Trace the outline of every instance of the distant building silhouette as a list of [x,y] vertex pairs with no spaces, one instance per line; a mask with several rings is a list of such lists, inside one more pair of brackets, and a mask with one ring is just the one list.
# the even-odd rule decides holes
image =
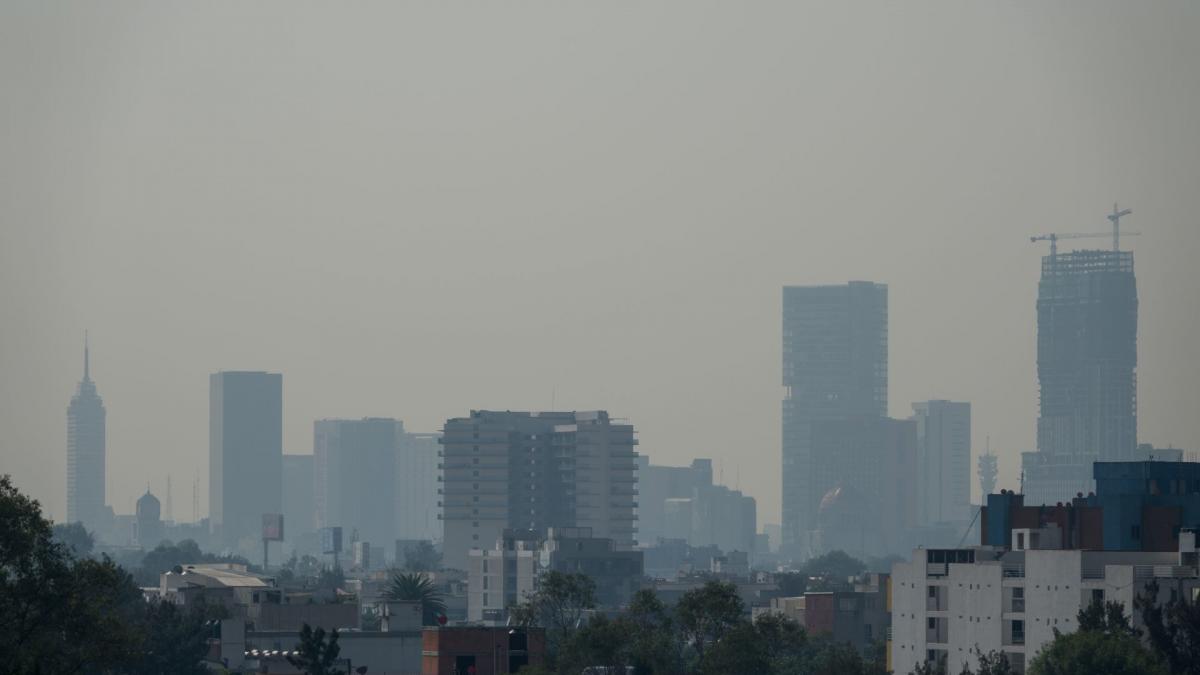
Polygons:
[[85,337],[83,377],[69,405],[67,413],[67,522],[80,522],[91,531],[106,531],[110,528],[111,514],[106,505],[105,492],[106,468],[106,411],[95,384],[90,377],[89,348]]
[[913,403],[917,437],[917,523],[921,526],[943,523],[962,523],[971,520],[971,403],[940,400]]
[[812,423],[812,484],[821,494],[809,553],[819,554],[841,549],[857,557],[882,556],[901,551],[909,546],[916,523],[917,489],[917,425],[915,421],[868,416],[838,420],[820,420]]
[[316,532],[315,486],[314,479],[314,456],[310,454],[284,454],[282,458],[282,512],[284,516],[285,534],[288,541],[294,544],[302,537]]
[[888,297],[886,285],[867,282],[852,282],[842,285],[783,287],[782,383],[786,389],[782,407],[782,518],[784,548],[794,555],[808,550],[810,533],[816,529],[818,508],[825,493],[813,480],[813,424],[825,420],[884,418],[887,413],[888,371]]
[[402,422],[389,418],[367,418],[359,420],[319,420],[314,423],[314,475],[317,528],[340,526],[346,531],[357,531],[361,541],[378,546],[384,544],[390,548],[396,538],[395,514],[396,464],[397,439],[403,434]]
[[638,541],[645,546],[657,546],[659,539],[685,539],[689,545],[696,547],[715,545],[724,552],[767,553],[755,550],[755,536],[757,532],[756,499],[737,490],[713,484],[712,459],[696,459],[688,467],[653,466],[645,455],[640,455],[638,460]]
[[617,550],[634,547],[636,485],[634,428],[630,425],[613,423],[607,412],[515,412],[473,411],[469,417],[446,420],[443,437],[444,566],[466,571],[471,549],[492,549],[507,529],[525,529],[543,532],[552,527],[588,527],[596,538],[612,539]]
[[1040,405],[1037,429],[1037,452],[1023,453],[1024,493],[1027,504],[1056,503],[1093,490],[1092,464],[1097,461],[1135,460],[1137,440],[1136,385],[1138,300],[1132,252],[1084,250],[1043,257],[1037,304],[1038,355],[1037,362],[1040,391]]
[[224,371],[210,375],[210,526],[217,542],[230,547],[241,546],[249,552],[261,544],[262,514],[282,512],[282,375],[273,373],[237,371]]
[[443,540],[443,532],[438,492],[440,433],[417,433],[403,432],[398,436],[396,462],[396,521],[398,538],[406,540]]
[[164,530],[161,515],[161,506],[159,500],[147,489],[146,493],[136,501],[135,515],[134,544],[144,549],[154,549],[163,539]]

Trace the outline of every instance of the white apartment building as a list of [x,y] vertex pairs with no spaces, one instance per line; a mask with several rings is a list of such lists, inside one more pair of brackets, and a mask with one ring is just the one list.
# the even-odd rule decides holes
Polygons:
[[1123,604],[1136,625],[1140,622],[1132,601],[1157,579],[1161,601],[1194,595],[1200,588],[1195,559],[1195,534],[1186,531],[1181,534],[1181,553],[1063,550],[1057,527],[1036,530],[1013,530],[1013,548],[915,549],[912,561],[894,564],[892,576],[892,631],[888,646],[891,671],[906,674],[922,661],[942,661],[950,673],[960,672],[964,664],[976,667],[975,650],[1004,652],[1017,673],[1024,673],[1026,665],[1054,636],[1054,629],[1067,633],[1076,629],[1077,613],[1094,601],[1116,601]]

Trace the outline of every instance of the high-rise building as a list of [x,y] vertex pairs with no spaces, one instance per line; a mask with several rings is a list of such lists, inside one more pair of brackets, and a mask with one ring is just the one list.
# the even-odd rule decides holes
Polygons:
[[961,523],[971,520],[970,486],[971,482],[971,403],[940,400],[913,403],[917,437],[917,523],[922,526],[943,523]]
[[67,523],[81,522],[88,530],[108,529],[103,515],[107,513],[105,496],[106,462],[106,410],[90,375],[89,349],[85,338],[83,377],[68,407],[67,418]]
[[217,540],[227,547],[240,546],[248,552],[261,545],[262,515],[282,513],[282,375],[274,373],[238,371],[224,371],[210,375],[210,527]]
[[440,541],[443,537],[442,532],[441,510],[438,506],[438,456],[441,433],[416,433],[404,432],[398,436],[396,454],[396,512],[397,534],[400,539]]
[[842,550],[861,558],[898,553],[911,545],[916,519],[917,488],[916,471],[917,444],[916,421],[867,416],[860,418],[816,421],[812,423],[811,448],[811,479],[814,489],[821,494],[809,553],[816,554]]
[[134,542],[137,546],[148,550],[154,548],[163,540],[164,530],[161,518],[161,505],[158,499],[147,489],[146,493],[137,500],[135,509]]
[[360,420],[319,420],[314,423],[314,471],[316,515],[318,528],[340,526],[352,536],[357,531],[358,539],[378,545],[392,542],[396,539],[395,510],[397,437],[403,434],[403,423],[393,418],[367,418]]
[[818,421],[885,417],[887,412],[888,366],[888,301],[886,285],[868,282],[852,282],[842,285],[784,287],[782,313],[782,381],[785,391],[782,408],[782,497],[783,545],[794,553],[807,547],[809,533],[815,529],[817,512],[823,494],[812,481],[812,425]]
[[314,471],[314,456],[310,454],[285,454],[282,458],[283,489],[282,494],[282,512],[284,516],[285,534],[289,541],[296,542],[300,537],[316,532],[316,523]]
[[1040,407],[1037,428],[1037,452],[1023,454],[1023,491],[1029,504],[1056,503],[1093,490],[1092,465],[1095,461],[1134,460],[1137,443],[1136,386],[1138,300],[1132,252],[1084,250],[1043,257],[1037,304],[1038,355],[1037,366],[1040,389]]
[[444,566],[467,570],[468,554],[471,549],[491,549],[507,529],[528,529],[541,532],[553,527],[588,527],[597,538],[612,539],[618,550],[634,546],[636,478],[633,426],[613,423],[607,412],[513,412],[473,411],[469,417],[446,420],[442,441],[443,469],[442,495],[444,534]]

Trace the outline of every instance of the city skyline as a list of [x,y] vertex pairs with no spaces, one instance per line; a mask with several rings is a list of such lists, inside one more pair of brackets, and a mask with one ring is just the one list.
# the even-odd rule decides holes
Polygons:
[[[4,226],[0,243],[3,330],[0,466],[61,520],[65,515],[63,403],[78,379],[78,337],[89,327],[109,415],[107,494],[117,511],[129,513],[149,477],[158,496],[173,474],[179,515],[198,474],[202,516],[207,510],[205,375],[219,369],[254,368],[287,374],[283,451],[308,452],[312,420],[327,416],[391,416],[422,432],[469,408],[619,410],[638,426],[643,451],[656,463],[681,465],[700,455],[756,496],[764,523],[779,514],[778,288],[870,278],[890,286],[890,416],[904,417],[912,402],[940,398],[972,402],[972,448],[980,452],[988,435],[1000,462],[1000,487],[1016,489],[1020,452],[1036,448],[1035,297],[1043,244],[1029,244],[1032,234],[1100,230],[1114,200],[1133,207],[1141,320],[1138,373],[1140,441],[1189,448],[1200,446],[1200,423],[1186,406],[1200,370],[1195,354],[1198,212],[1188,181],[1200,157],[1192,129],[1200,97],[1184,64],[1198,61],[1193,9],[1112,5],[1080,17],[1060,8],[952,8],[936,19],[893,7],[882,22],[855,8],[697,9],[679,33],[652,29],[676,15],[661,9],[634,23],[615,8],[567,9],[539,24],[518,9],[466,26],[447,8],[385,10],[367,22],[305,9],[285,31],[268,9],[247,9],[230,34],[228,16],[163,8],[68,12],[48,6],[6,14],[1,76],[13,92],[12,123],[4,127]],[[331,44],[327,60],[288,45]],[[559,29],[573,36],[575,51],[560,58]],[[60,31],[87,24],[61,51]],[[457,26],[453,31],[416,31],[420,25]],[[481,314],[460,311],[493,301]],[[1114,80],[1129,88],[1114,99]]]

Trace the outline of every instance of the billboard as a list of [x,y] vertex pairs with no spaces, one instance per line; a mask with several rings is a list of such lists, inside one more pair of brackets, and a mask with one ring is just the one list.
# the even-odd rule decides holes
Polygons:
[[262,539],[265,541],[280,541],[284,540],[284,518],[282,514],[263,514],[262,519]]
[[323,554],[336,554],[341,552],[342,548],[342,529],[339,525],[332,527],[326,527],[321,529],[321,541]]

